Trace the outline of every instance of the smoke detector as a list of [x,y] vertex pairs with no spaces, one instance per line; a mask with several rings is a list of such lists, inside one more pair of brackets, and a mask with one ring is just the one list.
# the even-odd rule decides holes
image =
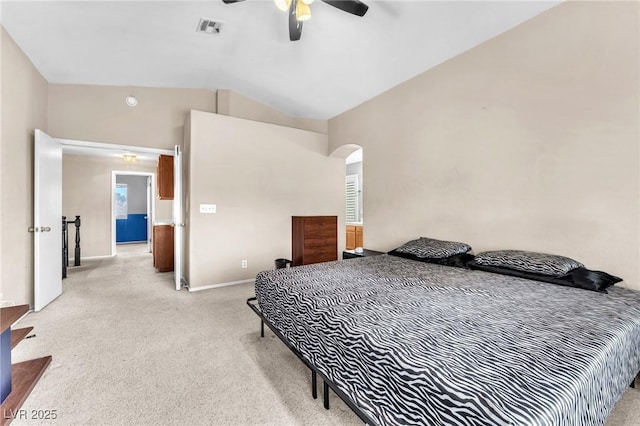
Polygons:
[[212,34],[216,35],[220,33],[223,23],[219,21],[215,21],[211,19],[202,17],[200,20],[197,28],[197,32],[200,32],[208,34]]

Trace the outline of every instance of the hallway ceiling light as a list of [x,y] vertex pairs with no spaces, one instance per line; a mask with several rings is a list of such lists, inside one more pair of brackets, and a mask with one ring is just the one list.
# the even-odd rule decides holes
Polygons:
[[138,102],[136,98],[133,96],[127,96],[125,100],[126,104],[131,107],[135,107],[136,106]]
[[134,163],[137,161],[137,157],[135,154],[131,153],[126,153],[124,154],[123,155],[123,159],[125,163]]

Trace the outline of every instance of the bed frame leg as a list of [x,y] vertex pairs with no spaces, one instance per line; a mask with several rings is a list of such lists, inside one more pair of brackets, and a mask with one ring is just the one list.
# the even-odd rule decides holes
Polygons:
[[317,399],[317,374],[315,370],[312,370],[312,377],[311,375],[312,381],[312,395],[313,399]]
[[631,383],[630,386],[631,388],[635,388],[635,378],[634,378]]
[[264,321],[261,321],[261,337],[264,337]]
[[330,407],[329,402],[329,387],[327,383],[323,381],[323,396],[324,408],[328,411]]

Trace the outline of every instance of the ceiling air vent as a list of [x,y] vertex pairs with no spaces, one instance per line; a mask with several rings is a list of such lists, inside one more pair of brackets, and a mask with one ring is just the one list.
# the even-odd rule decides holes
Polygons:
[[209,34],[219,34],[223,23],[212,20],[208,18],[201,18],[196,32],[201,32]]

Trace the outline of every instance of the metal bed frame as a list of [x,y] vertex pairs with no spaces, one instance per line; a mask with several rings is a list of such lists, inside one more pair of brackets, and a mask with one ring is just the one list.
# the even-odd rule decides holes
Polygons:
[[367,425],[377,425],[369,416],[362,412],[360,408],[342,391],[330,380],[324,375],[312,364],[292,345],[286,339],[263,315],[257,303],[257,297],[247,298],[246,303],[256,314],[261,320],[261,337],[264,337],[264,325],[266,324],[271,330],[311,371],[311,379],[312,395],[313,399],[317,399],[317,376],[319,375],[323,382],[323,402],[324,408],[328,410],[330,408],[329,399],[329,388],[331,388],[354,413]]

